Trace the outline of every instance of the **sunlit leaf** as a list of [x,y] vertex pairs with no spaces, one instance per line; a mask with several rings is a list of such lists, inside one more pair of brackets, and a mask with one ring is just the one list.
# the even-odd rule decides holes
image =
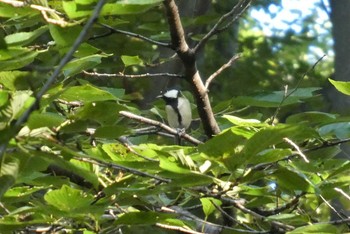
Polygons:
[[115,96],[108,92],[98,88],[91,85],[84,85],[82,86],[75,86],[67,88],[61,95],[60,98],[61,98],[67,101],[75,101],[88,102],[99,101],[116,100]]
[[7,45],[12,46],[21,46],[26,45],[30,43],[38,37],[48,30],[48,26],[43,26],[35,30],[28,32],[21,32],[8,35],[4,38]]
[[204,197],[206,198],[200,198],[201,203],[202,205],[203,211],[206,217],[207,217],[214,212],[217,208],[215,206],[221,207],[222,201],[214,198],[208,198]]
[[340,92],[346,95],[350,95],[350,82],[340,81],[336,81],[329,78],[330,79],[328,79],[331,84]]
[[47,203],[53,206],[62,211],[69,212],[78,212],[80,211],[85,212],[82,209],[86,210],[90,205],[93,200],[92,196],[86,194],[82,191],[81,190],[72,188],[66,185],[62,185],[61,189],[49,191],[49,192],[45,194],[44,198]]
[[65,119],[65,118],[59,114],[46,112],[47,113],[41,113],[35,112],[31,114],[27,124],[28,124],[28,127],[32,129],[43,127],[55,127],[59,125],[66,120]]
[[121,57],[122,61],[125,66],[126,67],[134,65],[142,65],[143,63],[143,61],[138,57],[140,56],[132,56],[122,55]]

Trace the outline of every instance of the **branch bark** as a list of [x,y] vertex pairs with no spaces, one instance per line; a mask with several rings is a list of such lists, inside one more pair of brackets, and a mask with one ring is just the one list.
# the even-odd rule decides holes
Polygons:
[[171,39],[171,48],[177,53],[183,64],[185,68],[185,79],[191,84],[194,96],[197,104],[197,108],[199,116],[200,116],[205,134],[210,138],[220,132],[220,130],[213,113],[209,99],[208,93],[202,80],[198,70],[196,66],[196,59],[194,50],[188,46],[185,37],[185,33],[181,21],[177,6],[174,0],[165,0],[164,4],[166,11],[170,31]]

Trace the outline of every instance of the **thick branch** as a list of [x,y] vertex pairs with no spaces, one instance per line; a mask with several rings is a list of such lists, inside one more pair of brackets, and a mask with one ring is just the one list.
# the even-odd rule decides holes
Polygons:
[[[118,113],[128,118],[134,119],[140,122],[155,126],[159,127],[173,135],[178,135],[178,131],[174,129],[163,123],[150,119],[134,114],[130,112],[125,111],[121,111]],[[202,144],[202,142],[194,138],[187,134],[181,134],[180,137],[196,145]]]
[[196,60],[194,52],[188,45],[185,39],[185,35],[184,31],[179,14],[177,6],[174,0],[165,0],[164,4],[166,11],[171,36],[171,40],[172,44],[171,48],[175,50],[179,57],[182,61],[185,68],[186,79],[192,86],[194,96],[196,100],[197,105],[197,109],[203,125],[204,130],[206,134],[209,138],[219,133],[220,131],[219,127],[214,117],[209,98],[207,91],[203,83],[199,73],[196,66]]

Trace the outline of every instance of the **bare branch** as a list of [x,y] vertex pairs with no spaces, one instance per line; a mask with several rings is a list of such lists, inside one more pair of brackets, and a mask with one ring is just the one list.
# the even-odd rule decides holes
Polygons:
[[298,81],[295,87],[291,92],[287,93],[286,93],[280,103],[270,121],[270,122],[272,125],[277,116],[283,104],[287,98],[291,96],[291,95],[297,91],[301,83],[304,79],[308,73],[315,69],[319,62],[321,62],[326,55],[324,55],[318,59],[313,65],[313,66],[306,71]]
[[[147,118],[134,114],[130,112],[124,111],[120,111],[119,114],[128,118],[136,120],[140,122],[159,127],[173,135],[178,135],[178,133],[176,129],[174,129],[163,123]],[[187,134],[181,134],[180,137],[195,145],[203,144],[204,143],[200,141]]]
[[199,232],[184,228],[184,227],[170,225],[166,224],[156,223],[155,225],[161,228],[162,228],[166,229],[180,232],[184,233],[195,234],[204,234],[203,232]]
[[112,163],[102,161],[94,158],[94,159],[86,157],[82,157],[78,156],[80,157],[73,157],[77,160],[84,162],[86,162],[101,166],[115,169],[120,170],[144,177],[147,177],[155,179],[161,182],[165,182],[168,183],[172,181],[169,179],[167,179],[154,175],[144,172],[131,168],[119,165]]
[[[227,29],[232,23],[236,21],[249,6],[251,2],[251,0],[241,0],[240,2],[235,5],[231,11],[222,16],[209,32],[202,38],[194,48],[194,52],[196,53],[199,49],[203,47],[206,42],[213,36]],[[226,25],[219,29],[219,28],[223,23],[229,19],[229,18],[233,18]]]
[[90,72],[84,71],[82,72],[86,75],[100,77],[111,77],[130,78],[137,78],[156,77],[163,77],[178,78],[182,78],[186,77],[184,75],[168,73],[156,73],[150,74],[152,73],[136,74],[124,74],[118,73],[120,74],[114,73],[106,73]]
[[240,58],[240,54],[236,54],[238,55],[235,55],[226,63],[215,72],[206,80],[205,85],[205,87],[208,91],[209,86],[213,79],[214,79],[223,71],[229,67],[237,60]]
[[0,161],[7,147],[9,140],[18,133],[22,125],[22,124],[26,122],[30,115],[39,105],[40,101],[43,96],[54,82],[59,75],[63,67],[71,60],[72,56],[78,48],[83,41],[89,30],[97,19],[102,8],[106,0],[99,0],[92,14],[86,23],[70,49],[61,60],[58,65],[43,86],[35,96],[35,100],[31,106],[19,117],[13,126],[11,126],[11,130],[7,135],[5,142],[0,145]]
[[348,199],[350,202],[350,196],[343,191],[342,189],[338,188],[334,188],[334,190],[338,192]]
[[[124,35],[140,39],[150,43],[156,45],[164,47],[170,48],[170,44],[169,43],[165,43],[153,40],[153,39],[143,36],[139,34],[134,33],[122,30],[116,29],[108,25],[102,23],[98,23],[98,25],[102,26],[110,30],[110,32],[121,34],[125,34]],[[100,36],[97,36],[90,38],[90,40],[96,39],[102,37]],[[108,35],[110,34],[106,34],[104,36]]]
[[286,137],[282,139],[284,140],[289,144],[295,148],[297,152],[303,159],[306,163],[309,163],[310,162],[307,158],[305,154],[301,151],[298,145],[288,138]]
[[[251,215],[257,219],[262,221],[266,221],[266,217],[259,214],[247,208],[239,201],[224,197],[220,197],[219,199],[233,205],[235,207],[245,213]],[[270,221],[271,225],[279,229],[281,229],[284,231],[290,230],[294,230],[296,228],[293,226],[289,225],[276,221]]]

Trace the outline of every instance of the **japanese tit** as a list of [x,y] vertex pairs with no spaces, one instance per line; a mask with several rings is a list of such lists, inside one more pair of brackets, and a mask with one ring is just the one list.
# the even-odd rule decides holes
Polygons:
[[184,97],[180,91],[175,89],[171,89],[162,94],[163,95],[157,96],[163,98],[166,104],[165,108],[167,116],[168,123],[170,127],[177,129],[187,129],[190,125],[192,120],[192,116],[190,103],[189,100]]

